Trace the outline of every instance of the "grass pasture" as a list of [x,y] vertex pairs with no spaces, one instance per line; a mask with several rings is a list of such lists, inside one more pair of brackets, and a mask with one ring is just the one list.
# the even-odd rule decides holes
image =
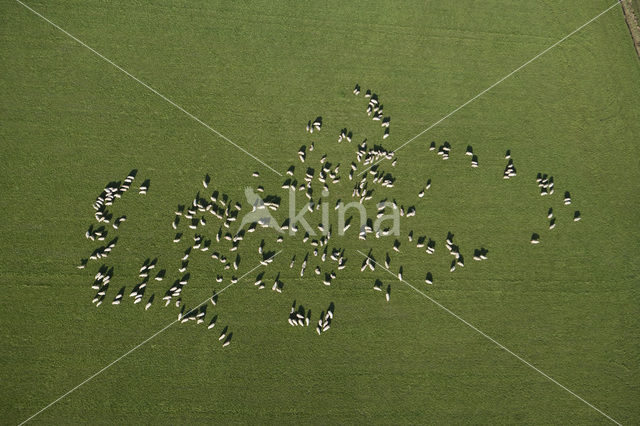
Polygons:
[[[391,271],[404,266],[404,279],[623,425],[640,423],[639,263],[640,173],[637,150],[640,127],[640,64],[618,6],[397,152],[398,164],[380,163],[397,178],[394,189],[377,188],[372,202],[387,197],[417,208],[417,217],[401,219],[401,253],[392,255]],[[175,320],[178,309],[162,307],[161,296],[176,277],[185,243],[172,243],[175,207],[215,188],[244,204],[243,189],[259,185],[284,199],[277,218],[284,219],[287,192],[280,188],[284,177],[276,175],[15,1],[3,0],[0,7],[0,236],[0,417],[5,424],[19,424]],[[168,2],[31,1],[26,4],[283,174],[294,163],[299,183],[305,175],[296,150],[315,141],[306,165],[317,165],[322,154],[339,167],[342,181],[331,187],[330,203],[350,199],[353,183],[347,179],[356,144],[364,138],[393,150],[611,5],[609,1],[508,2],[503,0],[346,3],[172,1]],[[404,423],[601,424],[610,420],[381,269],[360,273],[361,252],[372,251],[380,262],[391,249],[393,238],[359,240],[353,226],[345,237],[333,236],[329,245],[344,248],[348,265],[327,288],[313,272],[313,256],[304,278],[287,266],[294,253],[300,258],[311,249],[296,236],[278,245],[274,231],[259,230],[240,245],[241,275],[258,263],[257,243],[264,238],[269,249],[282,251],[264,271],[268,287],[260,292],[252,285],[259,269],[222,293],[215,314],[235,333],[232,345],[223,349],[217,339],[220,330],[192,324],[173,325],[31,420],[34,424],[305,423]],[[82,271],[75,266],[97,246],[82,235],[94,219],[91,204],[109,181],[124,179],[131,169],[139,170],[133,189],[147,177],[152,183],[146,197],[131,189],[113,207],[114,216],[126,214],[115,250],[104,262],[116,270],[104,304],[96,309],[90,284],[100,263],[92,262]],[[182,296],[187,307],[210,297],[220,265],[208,253],[193,253],[188,270],[192,277]],[[157,301],[147,312],[128,297],[143,260],[152,257],[169,273],[163,282],[148,284]],[[337,314],[330,330],[319,337],[311,328],[291,327],[285,322],[293,299],[313,310],[313,321],[333,301]],[[355,82],[378,93],[391,120],[389,139],[365,114],[366,101],[351,92]],[[451,273],[443,241],[450,230],[464,253],[467,265]],[[555,176],[556,194],[541,198],[534,178],[539,171]],[[438,241],[432,257],[406,239],[410,230]],[[451,159],[444,161],[427,149],[431,141],[452,143]],[[519,176],[503,181],[505,150],[510,149]],[[376,277],[393,286],[390,303],[371,288]],[[345,126],[354,132],[354,143],[336,144],[338,131]],[[305,122],[322,115],[322,132],[305,134]],[[270,291],[270,283],[279,271],[285,286],[282,295]],[[473,170],[463,150],[472,145],[481,165]],[[471,261],[473,247],[490,249],[487,261]],[[121,306],[108,303],[122,285],[128,289]],[[557,228],[548,231],[547,208],[556,211]],[[211,239],[219,227],[212,218],[202,233]],[[434,182],[424,199],[416,196],[428,177]],[[207,172],[214,181],[205,192],[200,181]],[[572,206],[562,206],[563,191],[571,191]],[[542,235],[539,246],[528,243],[533,231]],[[423,283],[427,270],[434,274],[433,287]],[[570,220],[575,209],[583,213],[580,223]]]

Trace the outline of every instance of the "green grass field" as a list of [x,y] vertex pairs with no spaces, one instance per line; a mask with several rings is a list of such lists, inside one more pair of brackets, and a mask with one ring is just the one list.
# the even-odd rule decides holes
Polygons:
[[[287,266],[294,253],[301,259],[311,248],[298,237],[277,244],[274,231],[258,229],[240,244],[241,275],[258,264],[257,243],[264,238],[268,249],[283,250],[272,263],[227,289],[207,315],[220,315],[213,332],[193,323],[173,325],[31,420],[33,424],[336,423],[510,423],[561,424],[610,423],[601,414],[381,269],[360,273],[361,252],[393,253],[392,272],[404,266],[404,279],[620,423],[640,424],[640,324],[639,207],[640,64],[618,6],[397,152],[398,165],[379,164],[397,179],[394,189],[377,188],[371,203],[387,197],[417,208],[416,217],[401,219],[401,254],[392,252],[393,237],[359,241],[353,226],[344,237],[332,236],[329,246],[344,248],[347,265],[328,288],[312,271],[318,261],[312,256],[304,278]],[[178,307],[164,308],[160,297],[179,275],[180,259],[193,230],[174,245],[171,224],[176,206],[217,189],[246,206],[242,189],[263,184],[267,192],[284,197],[278,218],[286,216],[285,180],[240,151],[15,1],[0,2],[0,159],[0,289],[0,417],[5,425],[22,422],[177,319]],[[393,150],[611,5],[614,1],[511,1],[310,3],[294,2],[49,2],[30,0],[26,4],[282,173],[293,163],[300,183],[305,171],[296,154],[300,145],[316,142],[304,165],[314,166],[325,152],[333,164],[340,163],[341,184],[331,186],[329,201],[350,200],[353,183],[346,178],[356,145],[364,138]],[[139,171],[133,187],[113,207],[114,216],[127,214],[127,222],[108,234],[120,240],[105,262],[91,260],[85,270],[75,268],[98,244],[85,239],[84,231],[95,222],[92,204],[107,182],[124,179],[132,168]],[[214,282],[222,264],[209,258],[211,251],[190,256],[191,279],[181,297],[192,308],[230,281]],[[128,297],[144,259],[155,257],[168,274],[163,282],[150,282],[144,302],[153,291],[157,300],[148,311]],[[337,309],[331,329],[318,337],[313,328],[292,327],[286,322],[293,299],[314,311],[312,321],[333,301]],[[390,137],[383,141],[381,127],[365,115],[366,101],[351,92],[355,82],[378,93],[391,120]],[[104,303],[95,309],[92,277],[103,262],[116,270]],[[450,256],[443,245],[449,230],[465,254],[466,266],[449,273]],[[541,198],[534,178],[539,171],[555,176],[556,194]],[[409,231],[436,239],[436,253],[430,256],[406,239]],[[451,159],[443,161],[427,148],[431,141],[452,143]],[[510,149],[519,176],[503,181],[506,149]],[[393,287],[390,303],[371,288],[376,277]],[[234,335],[232,344],[224,349],[216,337],[227,323]],[[303,126],[317,116],[323,116],[323,131],[309,135]],[[338,131],[346,126],[354,132],[354,143],[337,144]],[[482,245],[490,250],[487,261],[473,262],[472,251]],[[481,165],[473,170],[464,150],[471,144]],[[128,290],[120,307],[109,303],[122,285]],[[281,295],[269,288],[278,271],[285,286]],[[220,225],[211,218],[202,233],[212,239]],[[264,270],[267,288],[259,292],[252,282]],[[548,231],[547,208],[555,210],[558,226]],[[148,195],[138,195],[136,188],[145,179],[152,180]],[[429,177],[434,184],[423,199],[416,196]],[[561,194],[570,190],[574,203],[564,207]],[[200,183],[207,172],[214,180],[206,191]],[[539,246],[528,243],[533,231],[541,235]],[[433,287],[423,283],[427,270],[434,274]],[[583,213],[580,223],[571,220],[576,209]],[[316,212],[308,220],[314,227],[321,219]]]

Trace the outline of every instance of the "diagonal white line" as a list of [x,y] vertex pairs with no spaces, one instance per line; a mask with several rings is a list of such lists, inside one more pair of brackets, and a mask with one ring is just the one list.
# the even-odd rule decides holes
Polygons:
[[255,160],[279,176],[283,176],[282,174],[248,151],[228,138],[194,115],[161,93],[120,66],[59,26],[20,0],[15,1],[51,25],[82,46],[86,48],[99,57],[141,85],[164,100],[165,101],[182,112],[186,115],[241,151]]
[[[456,108],[422,131],[402,144],[392,151],[396,152],[441,123],[453,115],[460,110],[497,86],[557,46],[599,18],[611,10],[620,3],[618,1],[582,25],[539,53],[535,56],[518,67],[464,103]],[[384,160],[384,158],[374,162],[373,164],[357,175],[361,175],[367,172],[370,168]]]
[[[170,323],[125,353],[83,381],[53,401],[31,416],[20,423],[19,426],[22,426],[66,397],[108,369],[115,364],[153,339],[178,322],[178,320],[175,320]],[[189,314],[208,302],[210,298],[208,298],[187,312],[185,315]],[[239,282],[246,276],[263,265],[259,264],[239,278],[237,282]],[[236,283],[231,283],[218,292],[216,294],[220,294]],[[272,259],[283,251],[281,249],[271,257]]]
[[[620,423],[593,405],[565,386],[560,383],[544,372],[488,335],[466,320],[408,282],[400,278],[391,271],[372,259],[370,260],[400,281],[408,286],[446,312],[482,336],[526,365],[566,391],[576,398],[584,403],[614,423],[621,426]],[[370,257],[359,250],[355,250],[360,254],[366,258]]]

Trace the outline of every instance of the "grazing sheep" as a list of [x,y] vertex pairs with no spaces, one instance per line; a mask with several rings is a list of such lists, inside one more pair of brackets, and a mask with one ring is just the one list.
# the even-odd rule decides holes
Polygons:
[[570,205],[571,203],[571,197],[569,192],[567,190],[564,195],[564,205]]
[[433,277],[431,272],[427,272],[425,280],[426,284],[430,284],[429,285],[433,284]]

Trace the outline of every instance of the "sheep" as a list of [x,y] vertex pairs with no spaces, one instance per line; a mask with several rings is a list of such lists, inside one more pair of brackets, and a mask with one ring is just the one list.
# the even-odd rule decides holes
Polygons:
[[155,295],[153,293],[145,306],[145,310],[147,310],[151,307],[154,300]]
[[433,277],[431,272],[427,272],[425,280],[426,284],[431,285],[433,284]]
[[570,205],[571,203],[571,197],[569,192],[567,190],[564,195],[564,205]]
[[211,319],[209,324],[207,328],[209,330],[214,328],[217,320],[217,315]]

